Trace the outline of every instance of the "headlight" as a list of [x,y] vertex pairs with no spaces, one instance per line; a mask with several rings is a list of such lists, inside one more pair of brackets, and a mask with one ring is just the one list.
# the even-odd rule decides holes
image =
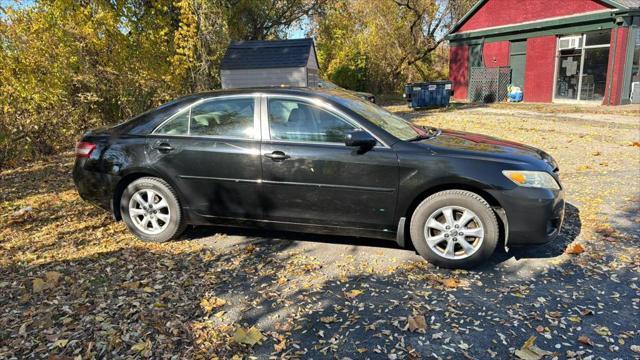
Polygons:
[[515,183],[520,186],[536,188],[544,188],[556,190],[560,188],[558,183],[556,181],[551,175],[546,172],[540,171],[533,171],[505,170],[501,172],[509,179]]

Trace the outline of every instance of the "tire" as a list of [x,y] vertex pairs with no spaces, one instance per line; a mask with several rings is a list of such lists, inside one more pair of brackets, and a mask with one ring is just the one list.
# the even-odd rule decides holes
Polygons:
[[[444,268],[456,268],[469,269],[488,259],[494,253],[499,237],[499,226],[495,213],[487,202],[481,197],[473,192],[462,190],[447,190],[431,195],[419,204],[412,215],[410,225],[410,234],[412,243],[419,254],[431,264]],[[430,239],[429,244],[426,237]]]
[[[179,237],[184,231],[187,225],[177,195],[168,183],[161,179],[153,177],[144,177],[136,180],[127,186],[122,195],[120,202],[120,210],[124,221],[128,229],[135,235],[142,240],[150,242],[165,242]],[[148,201],[151,196],[152,204]]]

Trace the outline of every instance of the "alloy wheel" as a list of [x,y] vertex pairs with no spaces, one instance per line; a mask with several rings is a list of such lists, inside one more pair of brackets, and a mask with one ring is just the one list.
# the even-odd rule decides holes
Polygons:
[[165,230],[169,223],[171,216],[169,205],[163,195],[156,191],[151,189],[143,189],[136,192],[131,198],[129,205],[129,215],[135,227],[144,233],[152,235],[160,233]]
[[484,228],[478,216],[472,211],[466,208],[458,206],[446,206],[437,210],[430,215],[425,224],[424,233],[427,244],[432,251],[444,258],[454,260],[458,260],[467,258],[474,254],[481,246],[484,239]]

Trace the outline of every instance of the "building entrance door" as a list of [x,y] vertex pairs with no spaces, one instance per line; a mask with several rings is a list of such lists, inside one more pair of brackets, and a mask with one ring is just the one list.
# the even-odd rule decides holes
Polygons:
[[512,72],[511,79],[511,84],[515,86],[519,87],[524,90],[525,69],[526,63],[526,40],[516,40],[510,42],[510,55],[509,64],[511,68]]

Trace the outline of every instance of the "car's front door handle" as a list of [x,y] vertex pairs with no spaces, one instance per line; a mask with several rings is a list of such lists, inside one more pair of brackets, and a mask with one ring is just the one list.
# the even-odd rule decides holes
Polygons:
[[169,144],[167,143],[161,143],[153,147],[155,149],[161,152],[169,152],[175,149]]
[[268,158],[269,158],[274,161],[282,161],[290,158],[290,156],[281,151],[274,151],[271,153],[267,153],[263,155]]

